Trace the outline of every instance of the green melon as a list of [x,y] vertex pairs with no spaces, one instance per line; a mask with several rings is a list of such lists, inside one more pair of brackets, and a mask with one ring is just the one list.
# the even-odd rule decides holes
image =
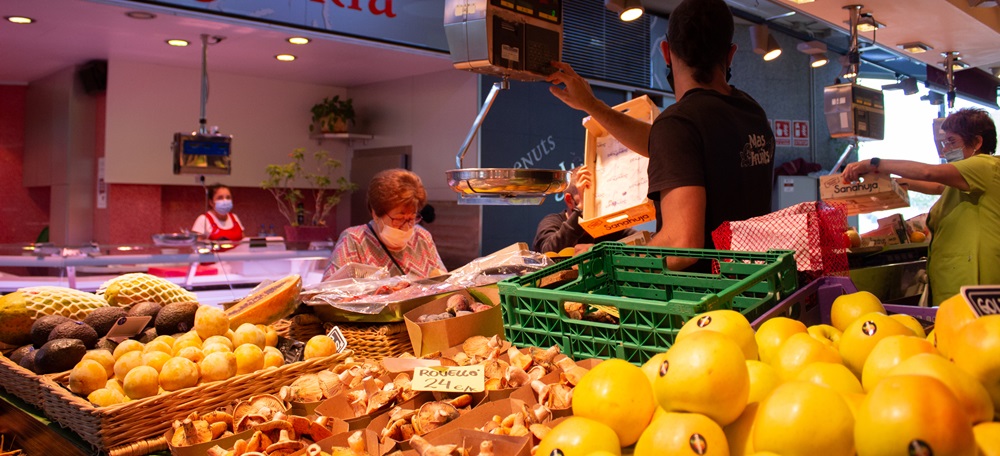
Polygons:
[[18,346],[31,343],[31,327],[36,319],[46,315],[61,315],[76,320],[82,320],[94,309],[107,306],[107,302],[98,295],[69,288],[52,286],[26,287],[0,297],[0,343]]

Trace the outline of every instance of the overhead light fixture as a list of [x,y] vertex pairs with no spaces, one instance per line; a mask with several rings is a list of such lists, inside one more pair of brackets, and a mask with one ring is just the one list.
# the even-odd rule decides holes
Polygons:
[[296,60],[296,56],[289,54],[277,54],[279,55],[275,55],[275,58],[280,61],[284,62],[288,62]]
[[924,101],[928,101],[932,105],[942,105],[944,102],[944,95],[938,92],[930,91],[927,95],[921,96],[920,99]]
[[813,40],[815,41],[802,42],[797,45],[797,50],[803,53],[810,55],[810,66],[814,68],[822,67],[829,61],[826,55],[827,45],[822,42]]
[[778,43],[765,24],[755,24],[750,27],[752,47],[755,53],[763,56],[763,60],[770,61],[780,56],[782,51]]
[[815,0],[788,0],[792,3],[799,4],[811,3]]
[[286,40],[291,44],[300,45],[302,45],[307,44],[311,42],[311,40],[305,37],[291,37]]
[[9,22],[16,24],[31,24],[35,22],[35,20],[31,18],[23,16],[5,16],[5,19]]
[[882,85],[882,90],[896,90],[901,89],[905,95],[912,95],[918,93],[917,79],[912,77],[905,77],[898,82],[893,84]]
[[125,13],[126,16],[133,19],[144,20],[148,20],[155,19],[157,16],[153,13],[148,12],[144,11],[130,11]]
[[605,7],[609,10],[618,14],[621,20],[626,22],[635,20],[642,16],[644,9],[640,0],[605,0]]
[[166,40],[167,45],[178,47],[185,47],[189,45],[190,44],[187,40],[179,39],[170,39]]
[[959,71],[970,67],[970,65],[963,61],[962,58],[957,51],[952,51],[950,52],[945,52],[941,53],[942,57],[946,57],[944,61],[940,62],[942,66],[946,71],[950,65],[952,71]]
[[929,45],[925,44],[921,42],[911,42],[907,43],[901,43],[896,46],[905,51],[913,54],[926,52],[934,48]]
[[[886,24],[876,21],[871,12],[867,12],[858,14],[857,22],[854,26],[857,31],[863,33],[872,32],[880,28],[886,27]],[[844,8],[860,7],[860,5],[850,5]],[[846,23],[851,26],[850,20]]]
[[999,5],[998,1],[994,0],[968,0],[969,7],[995,7]]

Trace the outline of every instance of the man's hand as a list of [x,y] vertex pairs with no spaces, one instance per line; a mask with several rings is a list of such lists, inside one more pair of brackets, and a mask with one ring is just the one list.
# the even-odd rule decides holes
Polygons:
[[[572,108],[586,112],[590,115],[592,109],[601,102],[594,95],[590,85],[580,76],[574,71],[570,65],[562,62],[554,61],[550,64],[558,70],[548,76],[546,80],[553,84],[549,89],[551,93]],[[560,88],[559,84],[563,84],[565,88]]]

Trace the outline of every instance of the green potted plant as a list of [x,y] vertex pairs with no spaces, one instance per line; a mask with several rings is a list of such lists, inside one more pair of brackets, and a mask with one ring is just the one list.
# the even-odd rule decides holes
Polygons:
[[[309,242],[330,239],[336,226],[326,224],[327,217],[340,201],[343,195],[354,190],[358,187],[345,177],[332,178],[333,171],[342,166],[340,161],[331,157],[327,151],[318,151],[310,155],[313,160],[308,160],[305,148],[297,148],[290,155],[292,161],[285,164],[271,164],[266,167],[267,179],[261,182],[260,187],[270,192],[277,202],[279,211],[289,223],[285,227],[286,241],[289,248],[298,249],[308,248]],[[309,184],[310,188],[297,188],[293,186],[300,177]]]
[[348,123],[353,125],[355,121],[355,113],[353,107],[351,98],[346,98],[342,100],[338,94],[330,98],[324,98],[322,102],[316,104],[311,108],[312,116],[312,123],[310,126],[310,132],[329,133],[342,133],[348,131]]

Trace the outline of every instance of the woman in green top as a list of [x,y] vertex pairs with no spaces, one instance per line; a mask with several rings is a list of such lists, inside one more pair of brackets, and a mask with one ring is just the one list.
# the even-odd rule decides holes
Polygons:
[[994,123],[987,112],[981,109],[967,108],[951,114],[941,126],[945,133],[944,156],[948,163],[934,165],[902,160],[881,160],[877,158],[848,165],[842,175],[846,181],[855,181],[860,175],[879,172],[901,176],[900,183],[908,185],[908,189],[928,194],[941,194],[940,198],[928,214],[927,224],[932,233],[928,264],[932,302],[936,305],[959,292],[961,286],[983,284],[1000,284],[1000,157],[996,157],[997,133]]

